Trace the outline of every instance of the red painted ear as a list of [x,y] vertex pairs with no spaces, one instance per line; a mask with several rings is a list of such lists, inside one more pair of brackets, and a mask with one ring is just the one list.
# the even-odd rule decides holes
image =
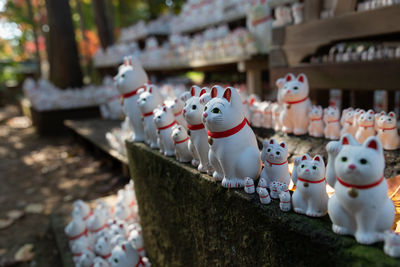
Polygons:
[[130,57],[128,60],[128,63],[131,67],[132,65],[132,59]]
[[299,75],[298,79],[297,80],[302,83],[304,83],[304,75]]
[[193,86],[191,89],[191,96],[195,96],[195,89]]
[[175,103],[178,103],[178,99],[175,99]]
[[230,90],[229,88],[225,90],[223,97],[226,99],[227,99],[228,102],[231,102],[231,88]]
[[211,97],[213,98],[217,97],[217,88],[215,87],[214,86],[211,90]]
[[393,112],[389,112],[388,116],[389,115],[391,117],[395,117],[395,113]]
[[152,93],[152,87],[150,85],[149,89],[149,93]]
[[272,144],[274,144],[274,140],[272,138],[269,143]]
[[123,229],[123,225],[121,224],[118,226],[122,229]]
[[321,161],[319,156],[317,156],[313,159],[316,161]]
[[292,80],[292,79],[291,75],[287,75],[285,79],[287,83],[288,82]]
[[342,141],[342,145],[349,145],[349,141],[347,137],[343,137]]
[[163,111],[166,112],[166,110],[167,110],[165,105],[163,105]]
[[251,98],[250,103],[251,106],[255,103],[256,99],[255,98]]
[[304,155],[303,154],[302,161],[307,160],[307,157]]
[[282,142],[281,144],[280,142],[280,145],[282,148],[286,148],[286,144]]
[[367,145],[367,147],[373,149],[377,150],[378,148],[378,146],[376,140],[371,140]]
[[370,110],[369,109],[368,114],[374,114],[374,111]]
[[126,251],[126,248],[124,244],[121,246],[124,251]]
[[206,93],[206,90],[204,89],[202,89],[200,93],[200,97],[201,96]]

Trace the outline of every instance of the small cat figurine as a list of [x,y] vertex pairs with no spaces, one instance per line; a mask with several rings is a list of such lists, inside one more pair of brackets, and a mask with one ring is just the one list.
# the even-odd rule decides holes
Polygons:
[[315,137],[322,137],[324,134],[324,132],[323,111],[321,106],[313,106],[308,116],[309,116],[310,123],[309,121],[308,131],[309,135]]
[[288,190],[288,187],[286,183],[278,182],[279,181],[275,181],[270,184],[270,192],[271,198],[275,199],[279,199],[279,197],[280,193]]
[[363,143],[367,138],[371,136],[375,136],[376,132],[375,131],[375,120],[374,111],[372,110],[368,110],[367,114],[363,111],[361,111],[359,116],[358,119],[358,128],[356,132],[355,137],[358,143]]
[[101,235],[102,230],[103,231],[108,231],[108,227],[106,214],[103,210],[97,209],[95,209],[94,212],[93,216],[89,217],[87,225],[91,235],[93,238],[93,240],[96,240],[99,235]]
[[272,106],[271,110],[272,112],[272,118],[273,128],[275,132],[281,131],[282,127],[280,120],[280,116],[282,108],[281,107],[278,103],[273,103]]
[[73,216],[72,220],[65,228],[65,234],[68,236],[70,248],[74,243],[81,242],[87,245],[85,246],[90,246],[91,242],[88,230],[85,223],[81,218],[77,216]]
[[256,138],[254,133],[248,124],[248,122],[244,115],[244,111],[242,101],[236,89],[229,87],[226,88],[222,97],[218,97],[218,91],[214,86],[211,90],[211,100],[204,106],[203,121],[208,131],[210,149],[209,158],[216,171],[220,168],[223,174],[222,186],[228,188],[235,188],[244,187],[244,182],[245,176],[256,180],[261,170],[261,161]]
[[117,88],[122,96],[120,97],[123,101],[123,108],[125,113],[129,118],[132,124],[133,128],[133,142],[143,142],[145,139],[144,133],[144,129],[142,121],[141,113],[137,104],[138,94],[139,89],[144,88],[145,84],[148,83],[148,77],[146,73],[138,60],[132,57],[125,57],[124,60],[124,65],[120,66],[118,73],[114,78]]
[[355,112],[351,107],[347,109],[344,109],[342,112],[341,123],[342,127],[343,127],[341,131],[341,135],[343,135],[346,133],[348,133],[352,135],[354,137],[357,130],[357,127],[354,126],[354,120]]
[[78,259],[75,264],[76,267],[90,267],[93,265],[93,261],[95,257],[95,253],[88,249],[86,249],[80,254],[82,254]]
[[109,262],[101,257],[96,257],[95,259],[94,257],[93,263],[93,267],[110,267]]
[[187,132],[185,129],[182,125],[176,125],[172,128],[172,132],[171,137],[173,140],[175,147],[175,155],[178,161],[181,162],[191,162],[193,159],[192,154],[189,150],[189,135],[188,137]]
[[271,129],[273,125],[272,124],[272,103],[270,102],[266,102],[266,103],[262,110],[263,114],[263,127],[267,129]]
[[167,104],[167,107],[170,108],[173,113],[178,124],[183,126],[186,130],[187,128],[187,123],[183,116],[183,112],[184,102],[179,98],[175,98],[175,99]]
[[279,205],[281,210],[285,212],[287,212],[291,210],[292,203],[291,205],[292,199],[289,191],[288,189],[286,190],[281,192],[279,195],[280,204]]
[[321,217],[327,214],[328,196],[326,191],[325,172],[325,165],[322,157],[318,154],[312,159],[307,153],[301,157],[296,157],[292,174],[292,179],[296,187],[292,200],[294,211],[298,213],[313,217]]
[[286,133],[293,133],[296,135],[302,135],[307,133],[309,121],[307,116],[310,105],[310,101],[308,97],[309,91],[309,86],[307,78],[305,74],[300,74],[295,78],[291,75],[286,75],[285,80],[286,81],[282,89],[282,100],[284,103],[283,110],[280,115],[280,119],[282,126],[282,131]]
[[162,104],[162,100],[157,95],[152,93],[153,91],[153,86],[149,86],[148,90],[143,90],[139,93],[139,97],[137,101],[138,106],[142,115],[143,124],[145,137],[145,142],[153,149],[158,149],[158,140],[157,131],[156,127],[154,123],[154,114],[153,110],[159,105]]
[[370,244],[384,240],[384,231],[390,230],[394,222],[395,208],[393,203],[388,196],[388,186],[383,174],[385,166],[385,161],[382,146],[378,138],[374,136],[368,137],[366,141],[361,145],[349,134],[344,134],[339,141],[332,141],[328,143],[326,147],[328,154],[328,162],[326,176],[327,181],[335,190],[335,194],[328,200],[328,207],[329,215],[333,223],[332,228],[335,233],[343,235],[353,235],[360,244]]
[[271,183],[275,181],[282,182],[288,184],[290,183],[290,177],[287,160],[288,156],[288,151],[287,146],[285,142],[278,144],[276,140],[272,138],[268,141],[269,140],[264,140],[263,144],[263,148],[261,154],[261,158],[264,163],[264,167],[262,170],[260,177],[267,181],[267,189]]
[[255,189],[254,180],[248,177],[246,177],[245,180],[245,184],[244,191],[249,194],[253,194],[255,191]]
[[384,149],[387,150],[395,150],[399,148],[400,142],[400,137],[398,133],[396,122],[397,122],[395,113],[393,112],[389,112],[388,115],[381,115],[377,121],[375,122],[378,126],[378,131],[377,136],[380,140]]
[[270,204],[271,202],[271,198],[269,193],[267,189],[263,188],[261,188],[259,192],[259,196],[261,204]]
[[392,230],[387,230],[389,231],[385,231],[384,235],[384,252],[391,257],[398,258],[400,257],[400,233],[397,233]]
[[324,134],[326,139],[334,140],[338,140],[340,137],[340,114],[337,108],[331,106],[325,109],[324,110],[324,119],[325,125]]
[[134,249],[131,243],[127,241],[120,245],[117,245],[112,251],[112,253],[110,261],[112,267],[120,267],[145,266],[145,265],[142,259],[136,249]]
[[165,106],[161,106],[154,110],[154,122],[157,128],[158,138],[159,142],[160,152],[161,153],[166,156],[175,156],[175,150],[174,143],[171,137],[172,131],[172,127],[177,124],[174,116],[171,110]]
[[209,161],[208,156],[209,148],[207,130],[206,130],[202,121],[202,115],[204,106],[200,101],[200,92],[205,95],[206,90],[201,88],[197,86],[192,86],[191,91],[190,89],[191,96],[185,103],[183,112],[189,128],[188,133],[190,137],[189,144],[188,143],[189,149],[193,154],[194,159],[197,159],[201,162],[198,166],[198,170],[203,173],[213,174],[213,169]]
[[111,252],[112,248],[110,242],[110,240],[105,236],[101,236],[97,241],[95,245],[95,253],[101,257],[106,260],[111,256]]
[[262,178],[260,178],[257,185],[256,191],[259,195],[260,194],[260,190],[264,188],[264,189],[268,189],[267,188],[268,183],[267,183],[266,179]]

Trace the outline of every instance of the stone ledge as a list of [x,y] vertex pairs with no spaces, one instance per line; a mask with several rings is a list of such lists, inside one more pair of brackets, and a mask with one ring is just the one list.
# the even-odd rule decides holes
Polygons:
[[180,163],[174,159],[161,156],[156,150],[152,150],[143,144],[126,142],[131,175],[134,181],[143,229],[143,233],[147,254],[154,266],[260,266],[264,265],[281,266],[289,265],[300,266],[378,265],[385,266],[400,266],[400,261],[384,255],[381,243],[371,246],[360,245],[351,237],[338,236],[331,231],[331,223],[327,216],[319,219],[298,215],[293,212],[285,213],[280,211],[278,201],[274,201],[268,206],[261,205],[256,194],[248,195],[242,190],[226,189],[212,180],[210,176],[201,174],[189,165]]

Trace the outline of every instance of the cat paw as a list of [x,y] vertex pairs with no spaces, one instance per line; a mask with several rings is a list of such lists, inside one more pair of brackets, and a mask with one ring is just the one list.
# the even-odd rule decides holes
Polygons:
[[208,170],[207,167],[206,167],[202,164],[200,163],[198,166],[198,171],[200,171],[202,173],[207,173]]
[[223,175],[219,173],[216,171],[214,171],[212,177],[213,175],[214,180],[217,181],[222,181],[223,179]]
[[327,214],[325,213],[318,212],[312,211],[307,211],[306,214],[307,216],[314,217],[321,217]]
[[299,208],[294,208],[293,210],[297,213],[302,214],[306,214],[306,213],[303,209]]
[[196,169],[199,165],[199,161],[195,159],[194,158],[191,162],[192,166],[196,167]]
[[165,151],[164,154],[164,156],[171,157],[175,156],[175,152],[173,151]]
[[305,135],[307,133],[306,129],[296,128],[295,127],[293,131],[294,135]]
[[131,141],[134,142],[144,142],[144,137],[142,136],[132,136]]
[[223,187],[228,188],[240,188],[244,187],[244,181],[243,179],[235,178],[225,178],[227,177],[223,178],[222,183],[221,183]]
[[300,163],[302,160],[302,158],[300,157],[296,157],[294,161],[294,166],[296,166],[300,165]]
[[366,233],[367,232],[364,232],[360,233],[356,233],[355,236],[356,240],[361,244],[369,245],[383,240],[383,234],[381,238],[379,234],[379,233],[372,232]]
[[340,226],[333,224],[332,227],[333,232],[340,235],[348,235],[352,234],[352,231],[350,229]]
[[159,149],[158,145],[155,143],[151,143],[150,146],[151,149]]
[[326,149],[329,154],[334,155],[336,156],[339,152],[341,146],[339,142],[337,141],[333,141],[329,142],[326,146]]
[[284,126],[283,128],[282,126],[282,131],[289,134],[293,132],[294,131],[290,128]]

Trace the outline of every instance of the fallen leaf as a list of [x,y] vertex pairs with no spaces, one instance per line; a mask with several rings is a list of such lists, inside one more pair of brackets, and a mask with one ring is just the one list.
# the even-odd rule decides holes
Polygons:
[[3,229],[4,229],[10,226],[14,221],[12,219],[6,218],[8,219],[0,219],[0,230]]
[[8,218],[9,218],[15,221],[16,220],[20,218],[24,215],[24,212],[20,210],[12,210],[7,213]]
[[39,214],[43,212],[44,206],[42,204],[38,203],[34,203],[27,205],[25,208],[25,212],[30,213],[32,213]]
[[0,256],[2,256],[6,254],[7,250],[5,249],[0,249]]
[[14,259],[18,261],[22,261],[27,262],[25,261],[30,261],[33,259],[34,255],[33,251],[32,251],[34,247],[33,244],[26,244],[23,246],[15,253],[14,258]]

